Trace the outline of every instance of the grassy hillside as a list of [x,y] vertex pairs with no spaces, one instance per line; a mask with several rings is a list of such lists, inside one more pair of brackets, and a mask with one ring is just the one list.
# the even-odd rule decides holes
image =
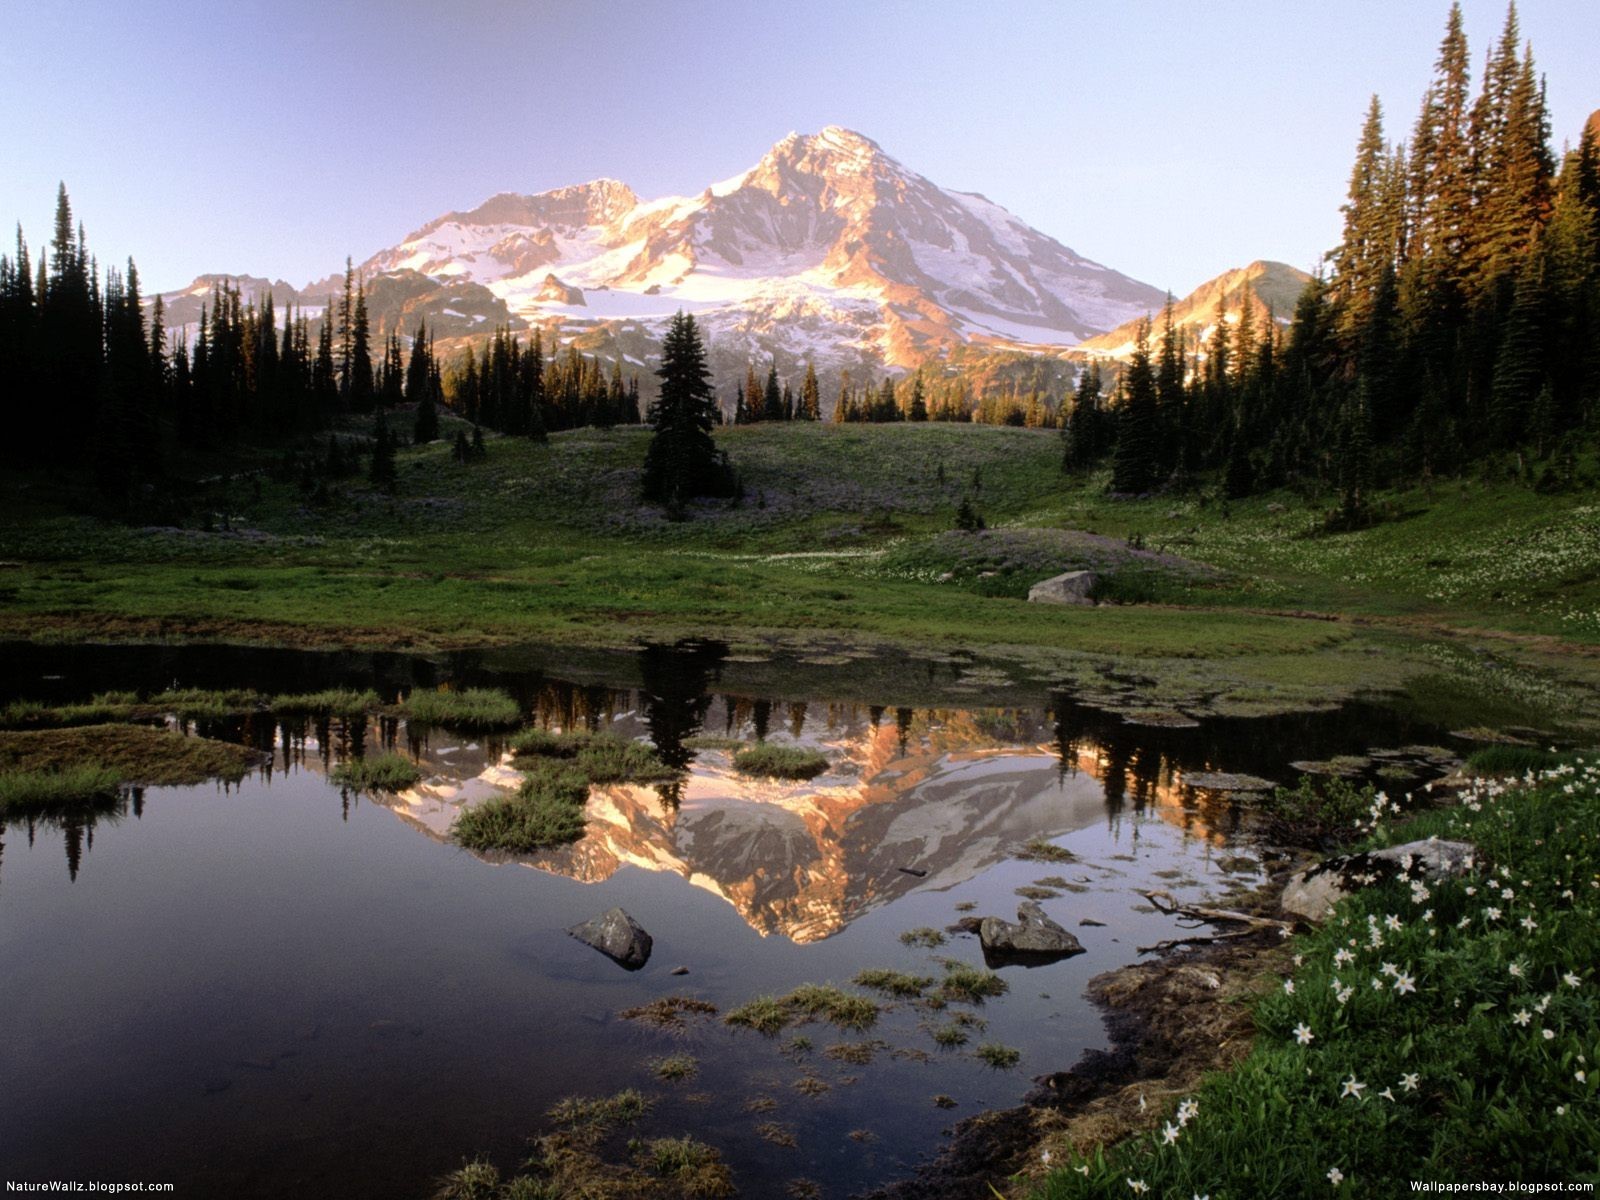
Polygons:
[[[1059,672],[1068,658],[1160,661],[1148,674],[1153,705],[1220,693],[1246,704],[1262,687],[1305,697],[1327,687],[1396,686],[1444,653],[1410,638],[1492,630],[1498,657],[1600,645],[1600,523],[1592,494],[1543,496],[1514,481],[1459,483],[1385,498],[1394,518],[1361,533],[1320,536],[1321,505],[1286,495],[1228,505],[1199,496],[1112,503],[1101,479],[1069,479],[1059,471],[1060,442],[1053,432],[951,425],[845,426],[795,424],[725,429],[717,436],[746,480],[742,503],[704,507],[680,523],[635,500],[648,433],[639,429],[563,432],[544,446],[491,437],[487,462],[458,465],[444,442],[400,451],[398,492],[386,496],[357,479],[333,486],[326,502],[309,502],[293,479],[274,479],[270,458],[235,469],[215,487],[223,503],[201,529],[142,528],[82,516],[69,486],[45,477],[6,480],[0,546],[0,633],[41,636],[180,634],[299,642],[352,642],[441,646],[516,640],[611,642],[707,633],[750,642],[817,635],[983,648]],[[1087,565],[1106,575],[1105,598],[1126,602],[1079,610],[1025,604],[1026,587],[1049,575]],[[990,524],[976,534],[953,532],[954,511],[965,496]],[[1309,612],[1361,620],[1324,621],[1286,615]],[[1571,671],[1571,654],[1539,668]]]

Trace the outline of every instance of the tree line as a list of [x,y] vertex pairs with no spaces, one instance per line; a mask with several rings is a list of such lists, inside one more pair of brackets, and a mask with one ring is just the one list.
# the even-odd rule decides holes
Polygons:
[[1546,462],[1538,481],[1554,488],[1571,481],[1577,436],[1596,419],[1600,389],[1600,149],[1592,123],[1559,161],[1552,150],[1545,90],[1512,5],[1476,96],[1471,93],[1468,49],[1458,5],[1452,8],[1431,82],[1407,143],[1386,140],[1381,103],[1374,96],[1363,125],[1348,191],[1341,242],[1299,299],[1286,332],[1271,317],[1259,323],[1248,297],[1235,322],[1220,318],[1203,342],[1173,327],[1171,300],[1158,322],[1141,323],[1132,357],[1109,382],[1095,363],[1082,373],[1063,428],[1069,470],[1111,462],[1113,492],[1139,493],[1181,484],[1196,470],[1217,471],[1230,497],[1281,486],[1336,490],[1340,523],[1370,520],[1370,491],[1383,483],[1425,481],[1494,454],[1514,453],[1531,474],[1531,461]]

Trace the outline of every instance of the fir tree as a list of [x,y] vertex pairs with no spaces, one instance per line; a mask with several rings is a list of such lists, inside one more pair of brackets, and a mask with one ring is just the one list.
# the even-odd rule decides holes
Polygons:
[[762,419],[766,421],[781,421],[784,417],[782,399],[775,364],[770,366],[762,392]]
[[814,366],[808,363],[802,384],[799,411],[801,419],[812,421],[820,421],[820,390]]
[[666,505],[670,511],[678,512],[693,497],[731,495],[735,486],[730,471],[711,439],[714,401],[704,349],[692,317],[680,311],[670,323],[663,341],[659,393],[649,415],[654,432],[647,451],[644,472],[644,498]]
[[929,414],[926,402],[922,375],[920,371],[913,376],[911,396],[908,413],[908,419],[913,422],[927,422]]
[[1157,442],[1158,403],[1149,350],[1149,320],[1141,319],[1136,328],[1135,349],[1122,378],[1122,398],[1118,411],[1117,436],[1110,490],[1120,493],[1138,494],[1150,491],[1155,484],[1159,449]]

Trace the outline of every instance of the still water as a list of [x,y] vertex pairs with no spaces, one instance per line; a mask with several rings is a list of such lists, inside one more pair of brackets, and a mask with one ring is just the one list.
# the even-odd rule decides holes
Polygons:
[[[1178,931],[1138,894],[1158,886],[1190,901],[1260,880],[1261,862],[1230,799],[1185,785],[1186,772],[1245,771],[1287,782],[1289,761],[1425,739],[1380,708],[1186,728],[1142,728],[1099,716],[1044,688],[991,686],[1001,705],[963,685],[963,664],[739,662],[712,644],[575,660],[530,651],[431,658],[189,647],[3,647],[0,698],[71,700],[110,688],[251,687],[267,693],[335,686],[374,687],[388,700],[416,686],[504,687],[542,727],[607,729],[651,741],[683,774],[670,785],[596,787],[581,843],[528,858],[474,856],[447,841],[456,812],[518,779],[498,741],[387,722],[286,722],[262,716],[198,730],[258,747],[263,765],[239,785],[144,789],[95,822],[8,824],[0,832],[0,1165],[7,1179],[175,1182],[180,1196],[423,1197],[436,1176],[481,1153],[512,1169],[558,1099],[636,1087],[660,1099],[633,1136],[693,1134],[722,1151],[744,1196],[780,1196],[798,1179],[839,1198],[906,1173],[959,1117],[1019,1100],[1036,1074],[1062,1069],[1105,1040],[1100,1017],[1081,997],[1086,981]],[[949,926],[964,912],[1013,916],[1019,888],[1048,880],[1044,911],[1081,937],[1087,953],[1045,967],[1002,967],[1010,991],[982,1005],[968,1046],[941,1050],[930,1037],[936,1015],[901,1001],[867,1034],[803,1025],[774,1040],[707,1019],[670,1034],[618,1017],[621,1011],[670,994],[694,995],[727,1010],[753,997],[882,967],[938,976],[943,958],[983,965],[976,938],[952,933],[941,947],[905,945],[902,932]],[[707,735],[808,745],[827,753],[829,770],[808,784],[752,780],[733,772],[728,750],[696,748]],[[425,779],[405,794],[377,799],[341,792],[325,775],[341,757],[388,745],[417,759]],[[616,904],[628,910],[656,939],[649,964],[629,973],[564,932]],[[699,1074],[675,1084],[656,1080],[648,1060],[677,1052],[695,1056]],[[1041,837],[1075,855],[1073,862],[1021,862],[1015,852]],[[971,1053],[983,1041],[1021,1051],[1016,1070],[992,1070]],[[830,1044],[873,1041],[868,1064],[830,1059]],[[776,1123],[795,1144],[775,1146],[756,1129]]]

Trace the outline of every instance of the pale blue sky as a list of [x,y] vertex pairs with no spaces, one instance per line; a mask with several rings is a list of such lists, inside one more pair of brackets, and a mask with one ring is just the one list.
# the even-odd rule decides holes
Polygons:
[[[102,262],[134,254],[148,285],[172,289],[203,271],[268,274],[299,285],[394,242],[435,215],[504,190],[533,192],[604,175],[625,180],[644,197],[691,192],[744,170],[785,133],[841,124],[870,136],[906,165],[944,186],[979,191],[1084,255],[1179,294],[1226,268],[1264,257],[1309,268],[1337,236],[1341,198],[1368,95],[1381,94],[1393,134],[1409,131],[1449,9],[1441,0],[1036,3],[920,2],[569,2],[265,0],[50,0],[8,6],[0,49],[0,107],[6,127],[0,219],[22,220],[31,245],[47,239],[56,181],[63,178]],[[1589,0],[1523,0],[1522,27],[1547,78],[1557,141],[1573,138],[1600,100],[1600,4]],[[1464,7],[1476,78],[1506,11],[1500,0],[1468,0]]]

